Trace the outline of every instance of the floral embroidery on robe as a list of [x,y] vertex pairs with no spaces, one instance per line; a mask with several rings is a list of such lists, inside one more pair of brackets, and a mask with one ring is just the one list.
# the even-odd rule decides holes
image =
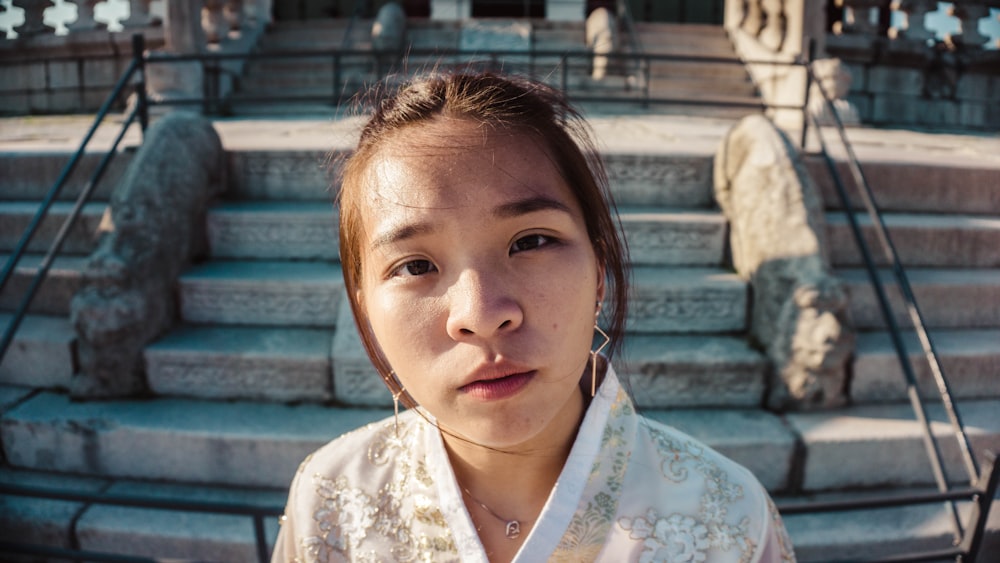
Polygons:
[[[542,561],[631,561],[643,563],[704,562],[762,563],[795,561],[791,544],[771,500],[750,472],[677,430],[639,416],[611,369],[588,409],[561,475],[514,561]],[[459,561],[484,563],[488,561],[462,498],[438,429],[415,411],[400,415],[398,436],[392,418],[353,431],[324,446],[302,463],[293,481],[273,561],[323,562],[334,561]]]

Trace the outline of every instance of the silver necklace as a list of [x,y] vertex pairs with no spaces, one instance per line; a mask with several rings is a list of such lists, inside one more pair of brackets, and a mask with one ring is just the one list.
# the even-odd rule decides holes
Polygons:
[[518,538],[520,534],[520,529],[521,525],[519,520],[513,519],[508,519],[501,516],[491,509],[484,503],[475,498],[467,488],[463,488],[463,490],[469,497],[485,511],[492,516],[505,524],[505,537],[512,540]]

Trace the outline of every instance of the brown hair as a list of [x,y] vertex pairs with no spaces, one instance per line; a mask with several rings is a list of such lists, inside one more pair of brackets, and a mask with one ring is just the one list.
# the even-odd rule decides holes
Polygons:
[[[606,174],[585,122],[560,93],[546,85],[512,77],[502,77],[488,72],[436,74],[418,78],[402,86],[393,94],[373,102],[374,113],[363,129],[357,149],[343,166],[338,200],[340,209],[340,255],[347,294],[362,341],[367,353],[392,393],[400,393],[401,387],[373,334],[361,299],[363,229],[361,196],[366,190],[366,173],[373,157],[389,137],[403,129],[440,116],[468,119],[499,129],[532,135],[541,141],[578,202],[598,262],[604,267],[609,296],[603,315],[611,341],[605,352],[610,358],[621,346],[626,316],[628,281],[628,262],[627,247],[619,232]],[[401,398],[408,407],[416,406],[405,392]]]

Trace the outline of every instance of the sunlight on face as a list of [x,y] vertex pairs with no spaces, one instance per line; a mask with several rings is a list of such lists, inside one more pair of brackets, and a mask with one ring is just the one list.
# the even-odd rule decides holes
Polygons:
[[597,303],[603,299],[604,284],[578,203],[538,139],[526,134],[488,130],[469,120],[442,117],[398,131],[372,160],[363,210],[364,230],[361,301],[377,341],[407,392],[446,429],[482,445],[499,448],[540,448],[575,428],[583,412],[583,398],[578,385],[588,359]]

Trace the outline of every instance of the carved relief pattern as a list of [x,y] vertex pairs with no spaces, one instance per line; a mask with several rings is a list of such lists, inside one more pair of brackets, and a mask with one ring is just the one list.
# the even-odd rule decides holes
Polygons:
[[695,293],[680,291],[666,291],[658,295],[650,295],[636,294],[631,305],[630,327],[635,330],[650,330],[654,331],[681,328],[690,329],[706,329],[735,330],[744,328],[746,307],[743,294],[729,291],[705,289]]
[[256,358],[252,360],[221,360],[213,361],[198,358],[164,361],[151,361],[148,369],[150,386],[156,393],[189,395],[196,390],[199,396],[211,396],[231,398],[248,398],[267,397],[272,399],[321,401],[331,396],[328,363],[306,366],[287,362]]
[[335,323],[338,304],[338,288],[327,285],[290,288],[285,286],[281,291],[248,290],[237,284],[214,284],[210,287],[190,283],[183,291],[182,306],[185,319],[197,321],[215,320],[223,318],[230,322],[264,323],[269,322],[282,322],[313,325],[331,325]]

